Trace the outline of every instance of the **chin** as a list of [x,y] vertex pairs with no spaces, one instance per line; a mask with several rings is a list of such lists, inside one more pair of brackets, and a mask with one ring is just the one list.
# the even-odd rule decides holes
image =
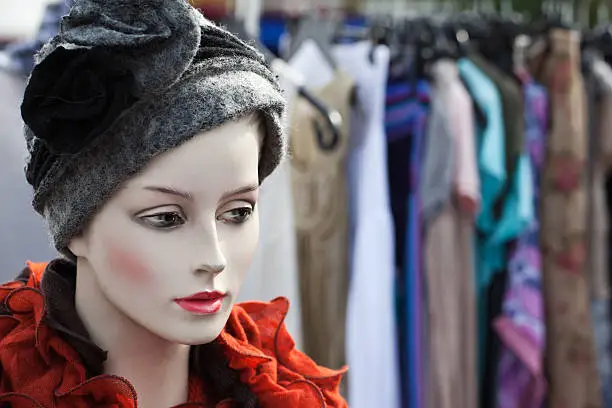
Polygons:
[[198,337],[197,337],[178,339],[176,342],[183,345],[190,346],[195,346],[207,344],[212,342],[217,338],[220,333],[214,336]]
[[220,334],[224,327],[225,326],[216,327],[212,324],[204,324],[200,323],[193,323],[185,325],[177,325],[176,330],[169,332],[157,333],[159,337],[161,337],[170,342],[179,344],[192,346],[206,344],[215,340]]

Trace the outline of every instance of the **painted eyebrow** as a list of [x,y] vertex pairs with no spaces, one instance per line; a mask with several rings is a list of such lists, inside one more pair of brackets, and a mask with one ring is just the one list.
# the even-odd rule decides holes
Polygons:
[[145,186],[144,189],[150,191],[156,192],[168,195],[178,196],[187,200],[193,200],[193,196],[190,193],[181,191],[177,189],[169,187],[157,186]]
[[[176,196],[192,201],[194,196],[191,193],[179,190],[171,187],[157,186],[145,186],[144,189],[149,191],[158,192],[164,194]],[[254,184],[246,186],[233,190],[225,192],[221,197],[221,201],[225,200],[233,196],[243,194],[257,190],[259,186]]]
[[259,186],[260,185],[254,184],[250,185],[248,185],[237,189],[225,192],[222,196],[220,201],[226,200],[227,199],[233,196],[247,193],[252,192],[258,190]]

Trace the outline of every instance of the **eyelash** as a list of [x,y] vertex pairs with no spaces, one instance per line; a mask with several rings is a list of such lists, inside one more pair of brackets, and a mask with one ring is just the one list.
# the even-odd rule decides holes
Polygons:
[[[221,221],[230,224],[235,225],[239,225],[244,223],[249,220],[254,210],[253,206],[248,206],[235,208],[224,213],[216,217],[218,221]],[[231,214],[235,217],[238,212],[243,214],[238,214],[239,220],[225,220],[221,217],[226,214]]]
[[[184,216],[181,213],[174,211],[162,212],[141,217],[141,220],[150,226],[157,229],[164,230],[170,230],[184,225],[186,221]],[[239,225],[247,222],[250,218],[254,210],[254,204],[251,205],[232,209],[216,217],[217,220],[232,225]],[[225,214],[231,214],[229,215],[235,219],[222,219]],[[172,217],[171,221],[165,217]]]
[[[176,212],[163,212],[154,214],[141,217],[141,220],[147,224],[147,225],[157,229],[167,230],[173,229],[185,224],[185,219],[180,213]],[[172,217],[172,221],[166,219],[164,220],[165,217]]]

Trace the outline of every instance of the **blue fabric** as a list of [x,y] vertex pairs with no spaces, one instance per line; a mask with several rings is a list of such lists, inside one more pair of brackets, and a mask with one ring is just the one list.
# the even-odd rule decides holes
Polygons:
[[[281,15],[268,14],[261,17],[260,22],[260,40],[270,51],[279,56],[279,47],[281,38],[287,31],[287,20]],[[368,27],[367,17],[354,15],[345,18],[344,23],[346,26],[355,27]],[[354,42],[354,39],[345,39],[341,38],[337,39],[338,43],[350,43]]]
[[286,33],[287,28],[285,19],[281,17],[271,16],[263,16],[260,20],[260,32],[259,36],[262,44],[276,55],[279,55],[280,38]]
[[414,408],[423,406],[422,365],[422,296],[420,259],[418,247],[420,243],[418,192],[418,175],[420,163],[422,140],[425,133],[429,100],[429,85],[424,80],[418,83],[416,89],[404,79],[390,78],[387,88],[385,122],[386,127],[390,198],[395,228],[397,277],[396,281],[397,293],[397,308],[402,398],[402,408]]
[[428,351],[423,349],[423,335],[423,279],[421,233],[421,211],[419,191],[419,183],[421,176],[422,160],[424,156],[423,148],[429,109],[425,103],[429,103],[430,91],[428,83],[424,81],[418,81],[415,98],[415,109],[410,121],[412,137],[410,162],[411,170],[411,180],[410,191],[407,203],[408,207],[408,219],[406,227],[407,234],[406,249],[406,262],[404,268],[405,280],[408,284],[407,308],[409,312],[406,316],[409,335],[408,347],[410,358],[410,367],[409,371],[411,392],[410,408],[421,408],[425,406],[424,399],[424,375],[423,356]]

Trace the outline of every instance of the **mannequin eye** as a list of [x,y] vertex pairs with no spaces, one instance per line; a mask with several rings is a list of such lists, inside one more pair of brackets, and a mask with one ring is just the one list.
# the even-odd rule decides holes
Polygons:
[[218,216],[217,219],[220,221],[231,224],[241,224],[245,222],[249,219],[253,212],[253,207],[243,207],[235,208],[224,213]]
[[162,229],[169,229],[177,227],[186,223],[181,214],[177,212],[164,212],[141,217],[141,220],[150,226],[155,228]]

